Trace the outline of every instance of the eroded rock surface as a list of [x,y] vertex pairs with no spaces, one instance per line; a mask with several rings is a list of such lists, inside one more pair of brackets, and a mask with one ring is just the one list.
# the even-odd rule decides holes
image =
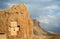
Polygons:
[[[23,4],[19,4],[21,5],[13,5],[11,8],[3,10],[4,11],[0,11],[0,33],[4,33],[7,34],[7,37],[11,38],[11,36],[24,37],[31,36],[33,33],[33,23],[31,19],[30,18],[29,12],[28,11],[25,5]],[[16,34],[17,34],[17,35],[16,36]]]

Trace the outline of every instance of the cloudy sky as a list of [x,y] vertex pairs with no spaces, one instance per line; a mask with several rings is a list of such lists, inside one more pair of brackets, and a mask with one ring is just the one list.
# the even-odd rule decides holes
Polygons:
[[9,7],[13,5],[14,4],[18,4],[25,3],[25,4],[27,7],[30,13],[32,19],[36,19],[40,21],[41,25],[41,26],[43,29],[52,31],[58,33],[60,33],[60,0],[0,0],[0,9],[8,8]]

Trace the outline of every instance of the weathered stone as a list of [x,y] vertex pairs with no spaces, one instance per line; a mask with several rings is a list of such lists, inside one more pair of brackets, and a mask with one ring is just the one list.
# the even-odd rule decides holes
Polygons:
[[1,34],[0,37],[0,39],[7,39],[6,34]]
[[[7,34],[7,35],[10,39],[11,35],[12,37],[11,32],[14,34],[13,32],[15,32],[13,31],[17,29],[14,29],[15,26],[19,28],[19,31],[15,31],[17,32],[17,36],[20,37],[24,37],[31,36],[33,33],[33,23],[31,19],[30,18],[29,12],[28,11],[25,5],[23,4],[19,5],[12,5],[14,6],[8,9],[6,9],[2,11],[0,11],[0,27],[1,25],[0,30],[0,34],[2,32],[6,34]],[[13,22],[17,22],[17,25],[16,23],[12,25],[11,23]],[[10,28],[9,29],[9,27],[10,27]],[[12,27],[13,27],[13,28],[12,29]]]

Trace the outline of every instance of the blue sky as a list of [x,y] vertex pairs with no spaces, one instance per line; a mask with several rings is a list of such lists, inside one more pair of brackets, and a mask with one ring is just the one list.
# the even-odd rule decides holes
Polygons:
[[41,27],[45,29],[46,30],[55,31],[53,32],[60,33],[60,0],[0,0],[0,9],[8,8],[9,7],[13,5],[14,4],[16,4],[25,3],[30,13],[32,19],[36,19],[40,21]]

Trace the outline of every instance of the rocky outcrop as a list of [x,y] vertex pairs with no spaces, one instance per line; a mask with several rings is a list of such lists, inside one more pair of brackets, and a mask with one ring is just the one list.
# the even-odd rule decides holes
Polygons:
[[[23,4],[19,4],[21,5],[13,5],[11,8],[3,10],[4,11],[0,11],[0,33],[4,33],[8,35],[9,38],[10,36],[10,39],[11,39],[11,36],[16,35],[16,36],[20,37],[24,37],[31,36],[33,33],[33,23],[31,19],[30,18],[29,12],[28,11],[25,5]],[[15,30],[15,28],[16,28],[16,29]],[[14,35],[14,33],[15,33],[15,34]],[[17,32],[17,35],[16,34]]]
[[[40,23],[38,20],[34,19],[33,18],[34,27],[33,28],[33,32],[35,36],[36,36],[40,39],[60,39],[60,35],[57,34],[53,32],[47,31],[45,31],[45,30],[41,28]],[[41,38],[39,38],[39,37],[40,37]]]
[[41,28],[40,23],[38,20],[34,19],[33,18],[34,28],[33,26],[34,29],[33,30],[35,34],[40,36],[41,35],[49,36],[53,35],[57,35],[54,33],[52,33],[45,30]]

